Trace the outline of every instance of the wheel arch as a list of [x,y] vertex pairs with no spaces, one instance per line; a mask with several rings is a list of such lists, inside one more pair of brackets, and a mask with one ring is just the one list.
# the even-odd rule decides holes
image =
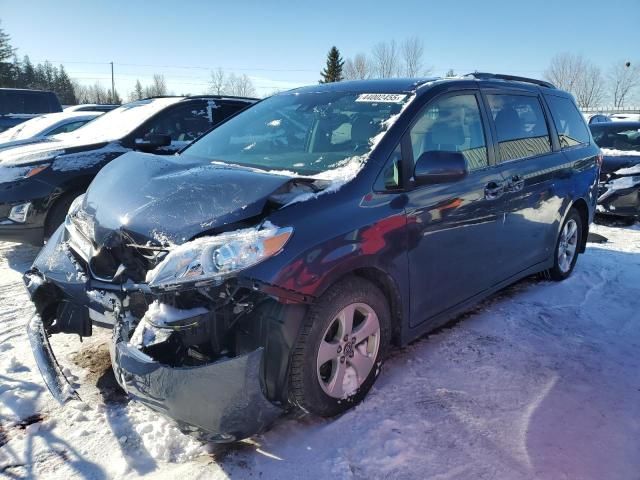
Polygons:
[[362,278],[369,281],[381,290],[385,296],[389,306],[391,315],[392,331],[392,335],[391,340],[394,345],[400,345],[401,341],[401,333],[403,322],[403,318],[402,297],[398,286],[393,278],[387,273],[377,267],[369,266],[362,266],[345,273],[330,284],[332,285],[348,277],[353,276]]
[[579,214],[582,222],[581,243],[579,247],[579,252],[584,253],[586,249],[587,238],[589,231],[589,208],[587,203],[583,198],[579,198],[573,202],[567,212],[567,216],[569,212],[573,207]]

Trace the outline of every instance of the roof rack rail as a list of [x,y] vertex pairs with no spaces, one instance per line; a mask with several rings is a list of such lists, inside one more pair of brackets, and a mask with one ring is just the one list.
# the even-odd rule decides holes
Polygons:
[[496,79],[508,81],[515,81],[529,83],[548,88],[555,89],[556,87],[552,83],[541,80],[524,77],[502,74],[496,74],[485,72],[472,72],[463,76],[469,76],[473,77],[477,79]]

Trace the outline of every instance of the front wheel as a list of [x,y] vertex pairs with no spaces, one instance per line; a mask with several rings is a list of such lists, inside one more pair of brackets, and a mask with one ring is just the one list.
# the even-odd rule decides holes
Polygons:
[[330,288],[311,308],[295,346],[291,361],[290,378],[290,396],[292,403],[304,410],[320,416],[334,416],[346,410],[363,399],[377,378],[391,335],[391,322],[389,305],[380,289],[370,282],[359,277],[352,277],[341,281]]
[[569,213],[564,223],[557,241],[554,256],[554,265],[549,271],[551,278],[557,281],[563,280],[571,274],[575,266],[577,260],[579,247],[581,245],[583,228],[582,223],[582,219],[578,211],[572,208]]

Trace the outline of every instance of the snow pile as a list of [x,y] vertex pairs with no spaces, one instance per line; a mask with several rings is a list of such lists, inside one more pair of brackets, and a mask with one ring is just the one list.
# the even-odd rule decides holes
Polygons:
[[103,147],[98,149],[68,154],[62,154],[57,156],[54,161],[51,168],[56,171],[65,172],[91,168],[105,161],[109,158],[112,158],[115,154],[128,152],[130,149],[122,146],[119,142],[112,142]]
[[615,172],[618,175],[640,175],[640,163],[631,167],[620,169]]
[[30,265],[38,250],[0,241],[0,472],[9,478],[68,480],[78,478],[304,478],[308,480],[369,478],[512,479],[517,480],[562,478],[588,480],[636,478],[640,468],[640,414],[639,389],[640,299],[637,294],[640,277],[640,226],[621,228],[592,226],[593,231],[610,239],[606,244],[589,244],[572,277],[560,283],[529,278],[494,296],[454,324],[392,353],[365,402],[336,419],[292,416],[279,420],[271,430],[242,443],[212,447],[181,434],[170,421],[121,395],[111,400],[105,390],[106,374],[96,377],[89,368],[74,364],[73,357],[97,342],[110,342],[110,332],[96,329],[96,336],[81,342],[73,335],[53,335],[51,340],[58,359],[84,401],[58,406],[46,390],[31,354],[24,327],[32,312],[20,275]]
[[622,150],[605,148],[601,148],[601,151],[604,156],[640,156],[640,151],[628,150]]
[[0,184],[5,183],[12,182],[25,177],[27,173],[31,170],[31,167],[20,167],[6,166],[0,165]]

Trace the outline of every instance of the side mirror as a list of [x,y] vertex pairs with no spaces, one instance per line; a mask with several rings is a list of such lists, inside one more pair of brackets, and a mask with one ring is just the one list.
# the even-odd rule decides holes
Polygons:
[[415,183],[419,185],[447,183],[457,181],[466,177],[468,172],[465,158],[461,152],[441,151],[428,151],[421,154],[415,165],[414,172],[414,177]]
[[144,151],[151,151],[158,148],[170,145],[172,140],[170,136],[165,134],[149,134],[142,138],[136,138],[134,142],[136,147],[137,148]]

